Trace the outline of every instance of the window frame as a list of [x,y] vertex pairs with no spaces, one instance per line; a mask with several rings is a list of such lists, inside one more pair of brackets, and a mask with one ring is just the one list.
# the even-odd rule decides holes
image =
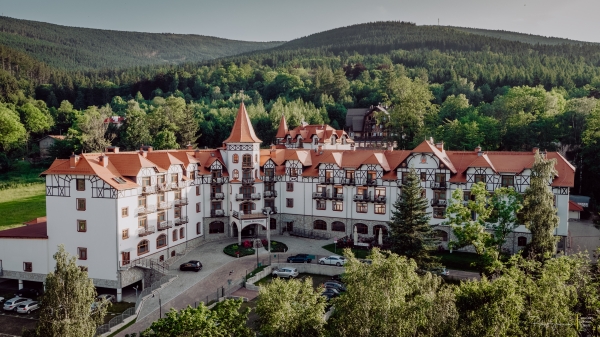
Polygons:
[[32,266],[32,262],[23,262],[23,271],[26,272],[32,272],[33,268]]
[[289,192],[293,192],[294,190],[294,183],[292,182],[287,182],[286,185],[286,191]]
[[[85,211],[86,209],[86,198],[76,198],[76,210],[79,211]],[[83,208],[80,208],[80,202],[83,202]]]
[[196,186],[196,196],[200,196],[201,194],[201,186]]
[[484,174],[474,174],[474,183],[476,183],[481,182],[486,183],[486,175]]
[[333,201],[332,204],[332,210],[335,211],[339,211],[337,212],[343,211],[343,202],[339,201]]
[[[501,187],[514,187],[515,176],[511,175],[502,175],[501,178]],[[504,182],[508,182],[508,181],[512,182],[509,184]]]
[[[167,246],[168,242],[166,241],[168,240],[167,235],[163,234],[160,234],[156,239],[156,248],[159,249]],[[164,244],[162,245],[159,244],[159,240],[161,239],[164,239]]]
[[122,239],[124,240],[129,238],[129,229],[123,229],[122,232]]
[[[220,221],[214,221],[209,224],[209,234],[221,234],[225,233],[225,226],[224,222]],[[218,227],[215,226],[219,225],[218,226]]]
[[[79,219],[77,221],[77,232],[87,232],[87,220]],[[83,228],[82,230],[81,225],[83,222]]]
[[326,210],[326,201],[324,200],[316,200],[316,209],[319,210]]
[[[136,248],[138,256],[144,255],[150,252],[150,249],[149,240],[145,239],[141,241],[136,245]],[[143,252],[140,252],[140,247],[144,247],[147,249]],[[141,245],[144,243],[145,243],[145,245]]]
[[386,214],[386,204],[376,203],[374,206],[374,213],[377,214]]
[[289,208],[293,208],[294,206],[294,199],[292,198],[286,198],[286,207]]
[[[367,225],[363,223],[357,223],[353,225],[357,228],[357,234],[363,234],[368,235],[369,230],[368,225]],[[362,226],[359,226],[360,225]]]
[[[339,221],[335,221],[331,223],[331,231],[341,232],[345,232],[346,230],[346,226],[343,222]],[[344,228],[340,227],[340,223],[342,227]]]
[[359,213],[367,213],[368,211],[368,203],[364,202],[360,202],[356,203],[356,212]]
[[237,154],[233,154],[232,160],[234,164],[235,162],[236,164],[239,163],[239,155]]
[[176,229],[175,228],[172,232],[172,242],[174,242],[178,240],[179,239],[178,236],[178,230]]
[[196,213],[200,213],[201,211],[201,202],[197,202],[196,205]]
[[[85,191],[85,179],[79,178],[77,178],[76,181],[76,190],[79,191]],[[80,187],[80,184],[84,185],[82,186],[84,187]]]
[[[527,244],[527,237],[523,236],[519,236],[518,238],[517,236],[517,246],[520,247],[525,247]],[[524,243],[522,243],[522,240],[524,240]]]
[[88,259],[87,248],[83,247],[77,247],[77,250],[78,260],[86,260]]
[[327,224],[325,221],[318,219],[313,222],[313,230],[327,230]]
[[128,217],[129,215],[129,207],[123,207],[121,210],[121,214],[122,218]]
[[196,227],[197,235],[201,235],[202,233],[202,226],[201,222],[197,222],[196,225]]
[[[446,215],[446,208],[444,207],[433,207],[432,216],[433,218],[438,219],[444,219],[446,218],[445,213]],[[441,212],[441,216],[439,213],[437,212]]]

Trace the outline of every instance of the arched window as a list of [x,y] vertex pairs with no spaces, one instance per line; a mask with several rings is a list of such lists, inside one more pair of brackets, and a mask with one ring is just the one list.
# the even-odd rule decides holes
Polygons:
[[420,163],[424,164],[427,163],[427,157],[424,153],[423,155],[421,155],[420,159]]
[[522,247],[527,245],[527,238],[523,236],[519,236],[521,237],[518,237],[517,241],[518,241],[517,243],[519,247]]
[[331,226],[331,230],[334,231],[345,232],[345,224],[341,222],[337,221],[333,222],[332,222]]
[[161,262],[165,261],[164,260],[164,255],[160,255],[159,260]]
[[156,242],[157,249],[160,248],[165,247],[167,244],[167,236],[164,234],[162,234],[157,237]]
[[172,241],[177,241],[178,239],[178,231],[176,228],[174,231],[173,229],[172,236]]
[[318,230],[327,230],[327,224],[325,221],[321,220],[315,220],[313,224],[313,229]]
[[276,222],[277,224],[276,219],[272,218],[270,220],[270,230],[276,230],[277,228],[276,224]]
[[234,154],[233,157],[233,163],[238,163],[239,161],[239,156],[238,154]]
[[181,239],[185,238],[185,235],[184,228],[180,228],[179,233],[179,235]]
[[448,240],[448,233],[444,231],[440,230],[434,230],[434,233],[438,240],[442,242],[447,242]]
[[358,234],[368,234],[368,226],[362,223],[359,223],[355,224],[355,225]]
[[147,240],[143,240],[137,244],[137,251],[138,255],[142,255],[148,253],[149,251],[149,241]]
[[173,250],[172,252],[171,250],[171,257],[175,257],[176,253],[177,252]]
[[388,236],[388,230],[387,226],[383,225],[375,225],[373,228],[373,233],[376,237],[377,236],[379,235],[379,231],[383,231],[382,235],[385,237]]
[[209,234],[213,234],[224,233],[224,229],[225,227],[223,222],[219,221],[214,221],[216,222],[211,222],[209,225]]
[[233,172],[233,179],[239,179],[239,171],[236,169],[234,169]]
[[202,227],[201,222],[197,222],[196,226],[197,234],[200,235],[202,234]]
[[246,168],[250,168],[253,166],[252,163],[252,156],[249,154],[244,154],[243,157],[242,167]]

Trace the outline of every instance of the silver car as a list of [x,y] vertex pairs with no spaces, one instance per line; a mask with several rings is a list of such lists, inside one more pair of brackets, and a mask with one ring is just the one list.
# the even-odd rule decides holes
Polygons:
[[25,314],[29,314],[33,311],[39,309],[39,302],[35,301],[29,301],[18,305],[16,311],[19,313]]
[[289,278],[289,279],[297,277],[299,273],[298,272],[296,268],[286,267],[282,267],[284,268],[277,268],[272,271],[272,276],[275,277]]
[[345,258],[341,256],[334,255],[332,256],[326,257],[319,259],[319,264],[324,265],[330,265],[341,266],[345,264],[346,263],[346,259]]
[[18,305],[31,301],[32,300],[28,298],[16,297],[6,301],[3,306],[3,309],[9,311],[15,311]]

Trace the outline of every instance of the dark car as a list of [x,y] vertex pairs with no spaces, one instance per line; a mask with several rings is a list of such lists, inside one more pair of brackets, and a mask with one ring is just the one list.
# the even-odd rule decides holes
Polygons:
[[332,279],[330,280],[341,283],[343,282],[342,280],[343,274],[336,274],[338,275],[334,275],[330,278]]
[[189,261],[180,265],[180,269],[181,271],[188,270],[192,270],[197,272],[201,270],[202,269],[202,265],[200,261],[192,260],[190,261]]
[[326,282],[323,284],[325,288],[331,288],[335,289],[339,292],[343,292],[347,290],[346,289],[345,286],[339,283],[335,282]]
[[326,297],[329,299],[339,296],[339,292],[338,292],[333,289],[329,288],[330,289],[325,289],[321,294],[321,295]]
[[313,257],[312,255],[304,254],[296,254],[298,255],[291,256],[287,258],[287,263],[311,263]]
[[15,294],[15,296],[19,297],[23,297],[30,298],[39,296],[39,291],[35,289],[29,288],[25,288],[18,290]]

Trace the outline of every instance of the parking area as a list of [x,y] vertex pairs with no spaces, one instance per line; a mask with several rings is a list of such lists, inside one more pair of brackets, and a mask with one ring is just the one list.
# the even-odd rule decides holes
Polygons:
[[0,315],[0,326],[1,328],[0,335],[4,334],[9,335],[17,336],[21,336],[23,329],[30,329],[35,328],[38,320],[28,316],[28,317],[8,315],[3,312]]

